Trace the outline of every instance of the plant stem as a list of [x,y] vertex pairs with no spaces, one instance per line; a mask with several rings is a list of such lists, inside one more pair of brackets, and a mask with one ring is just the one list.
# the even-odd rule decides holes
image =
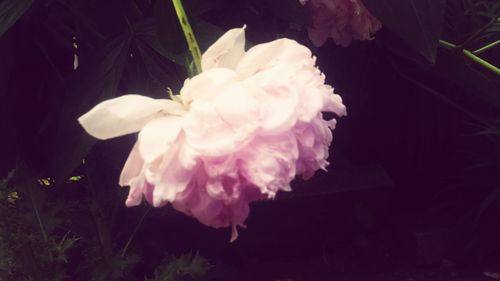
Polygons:
[[498,41],[495,41],[474,51],[472,52],[475,54],[479,54],[483,52],[496,46],[500,45],[500,40],[496,40]]
[[195,74],[201,73],[201,53],[195,37],[184,10],[181,0],[172,0],[174,7],[180,23],[186,39],[188,44],[189,49],[191,53],[195,67],[197,73]]
[[500,68],[499,68],[488,62],[482,59],[471,52],[465,49],[461,49],[456,46],[456,45],[449,42],[443,40],[439,40],[439,44],[444,47],[448,49],[456,50],[460,50],[466,57],[478,64],[498,75],[500,75]]
[[475,55],[471,52],[467,50],[462,50],[463,54],[473,61],[482,66],[493,72],[498,75],[500,75],[500,68],[498,68],[492,64],[486,61]]

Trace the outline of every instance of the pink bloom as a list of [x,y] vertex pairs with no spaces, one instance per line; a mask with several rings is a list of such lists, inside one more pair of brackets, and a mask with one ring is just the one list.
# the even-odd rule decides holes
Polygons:
[[125,205],[132,206],[140,204],[143,198],[157,208],[170,202],[175,209],[194,217],[204,224],[213,227],[233,227],[232,241],[237,237],[236,225],[242,226],[249,213],[249,204],[253,201],[272,198],[280,191],[291,191],[290,183],[298,173],[308,179],[319,169],[325,169],[335,121],[324,121],[321,111],[335,112],[339,117],[345,115],[346,111],[340,97],[333,92],[333,88],[324,84],[325,77],[315,66],[315,60],[309,49],[292,40],[282,39],[258,45],[245,52],[244,28],[229,30],[202,55],[202,73],[186,81],[179,95],[173,96],[172,100],[164,99],[157,100],[137,95],[126,95],[100,103],[89,112],[78,119],[90,135],[105,139],[139,131],[137,142],[124,166],[119,183],[123,186],[131,186]]
[[381,27],[381,23],[369,12],[360,0],[299,0],[303,5],[307,5],[311,12],[312,16],[312,27],[308,29],[309,37],[315,46],[319,47],[323,45],[330,36],[336,44],[345,47],[349,45],[353,39],[364,40],[368,40],[372,39],[371,35],[378,31]]

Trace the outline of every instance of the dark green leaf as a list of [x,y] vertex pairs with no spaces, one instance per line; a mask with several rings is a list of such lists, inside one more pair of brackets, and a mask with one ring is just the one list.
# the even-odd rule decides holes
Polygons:
[[475,70],[466,65],[463,58],[459,55],[455,55],[448,52],[442,52],[439,57],[433,70],[437,76],[449,81],[456,85],[460,92],[447,94],[450,98],[454,98],[456,103],[458,103],[463,107],[478,116],[483,116],[484,120],[493,120],[500,117],[500,88],[493,82]]
[[[189,63],[190,54],[186,43],[183,49],[177,51],[170,49],[161,42],[161,35],[156,27],[156,18],[154,19],[147,19],[135,25],[134,29],[136,33],[136,37],[165,58],[185,67],[189,68]],[[190,21],[198,43],[202,52],[206,50],[211,45],[225,32],[218,27],[198,18],[191,18]],[[187,42],[183,36],[180,40]]]
[[365,0],[364,2],[371,13],[381,21],[384,26],[399,36],[429,61],[434,63],[435,61],[438,44],[441,35],[446,5],[446,0]]
[[192,253],[188,253],[178,257],[172,258],[165,258],[161,263],[155,270],[155,276],[153,280],[146,279],[149,281],[173,281],[180,280],[184,277],[189,276],[196,279],[201,277],[206,274],[211,267],[208,261],[197,253],[193,255]]
[[136,38],[147,44],[150,47],[165,58],[169,59],[173,62],[183,66],[187,66],[186,63],[185,57],[189,55],[187,48],[187,44],[184,53],[178,54],[167,48],[160,41],[157,28],[156,19],[147,19],[133,26],[136,33]]
[[186,10],[189,11],[192,16],[199,16],[211,10],[222,3],[223,5],[223,0],[212,0],[208,1],[204,0],[187,0],[182,2]]
[[24,14],[32,4],[34,0],[5,0],[0,3],[0,37]]
[[182,30],[181,26],[178,21],[178,19],[172,4],[172,1],[157,1],[155,7],[155,20],[158,39],[162,46],[167,50],[174,53],[180,53],[188,48],[187,43]]
[[219,37],[223,35],[225,31],[218,27],[199,18],[191,18],[191,24],[199,46],[202,53],[208,49]]

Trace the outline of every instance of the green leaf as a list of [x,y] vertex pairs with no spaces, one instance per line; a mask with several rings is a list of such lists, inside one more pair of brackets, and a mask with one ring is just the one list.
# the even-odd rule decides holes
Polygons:
[[364,0],[365,4],[372,14],[380,20],[385,27],[400,37],[423,56],[431,63],[435,62],[438,45],[438,40],[440,39],[442,31],[446,6],[446,0]]
[[35,0],[5,0],[0,3],[0,39],[6,31],[15,24],[15,23],[28,9],[32,4]]
[[208,271],[212,267],[208,261],[197,253],[193,255],[192,253],[188,253],[174,258],[169,257],[165,258],[161,263],[155,270],[155,275],[154,279],[145,279],[148,281],[168,281],[185,280],[181,278],[183,277],[189,276],[192,278],[197,279],[204,276]]

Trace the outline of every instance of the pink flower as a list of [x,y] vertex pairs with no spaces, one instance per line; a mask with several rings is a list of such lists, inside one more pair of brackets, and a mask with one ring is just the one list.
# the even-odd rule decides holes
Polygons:
[[143,198],[157,208],[170,202],[175,209],[194,217],[204,224],[213,227],[233,227],[232,241],[237,237],[236,225],[242,226],[249,213],[249,204],[253,201],[272,198],[280,191],[291,191],[290,183],[297,174],[309,179],[318,169],[325,169],[335,120],[324,121],[321,111],[335,112],[339,117],[345,115],[346,111],[340,97],[333,92],[333,88],[324,84],[325,77],[315,66],[315,60],[309,49],[292,40],[282,39],[263,44],[257,45],[245,52],[244,28],[229,30],[202,55],[202,73],[186,81],[179,94],[169,99],[154,99],[137,95],[126,95],[100,103],[89,112],[79,118],[79,122],[92,135],[103,140],[139,131],[137,142],[131,152],[120,177],[119,185],[131,187],[125,205],[132,206],[140,204]]
[[308,5],[312,15],[312,27],[308,29],[309,37],[315,46],[319,47],[323,45],[330,36],[336,44],[345,47],[349,45],[353,39],[364,40],[368,40],[372,39],[371,35],[378,31],[381,27],[381,23],[366,9],[361,0],[298,0],[304,5]]

